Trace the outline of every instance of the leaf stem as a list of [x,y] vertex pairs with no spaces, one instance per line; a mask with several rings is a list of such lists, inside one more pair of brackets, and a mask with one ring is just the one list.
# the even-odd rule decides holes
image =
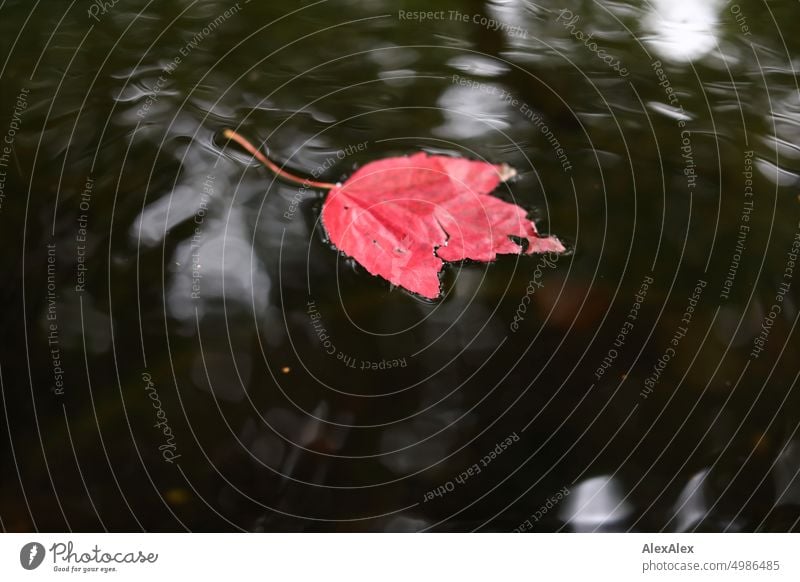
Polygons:
[[251,154],[272,172],[278,176],[295,183],[322,189],[332,189],[338,185],[331,183],[314,181],[310,179],[297,176],[281,168],[263,154],[248,140],[236,132],[230,129],[225,129],[223,135],[228,139],[236,142]]

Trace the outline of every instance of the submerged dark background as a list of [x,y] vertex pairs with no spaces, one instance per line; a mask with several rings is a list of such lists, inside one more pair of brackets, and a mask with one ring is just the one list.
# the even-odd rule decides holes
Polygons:
[[[788,531],[800,521],[797,280],[786,279],[787,259],[800,219],[799,5],[795,2],[522,2],[222,2],[182,0],[108,3],[0,1],[0,141],[15,124],[0,210],[2,281],[0,516],[4,530],[514,531]],[[246,154],[219,139],[223,128],[235,127],[293,171],[336,182],[370,160],[422,150],[511,163],[521,176],[498,194],[529,209],[541,230],[558,235],[571,249],[551,268],[536,255],[445,267],[442,301],[425,302],[371,276],[329,247],[318,222],[322,193],[277,181]],[[707,281],[685,334],[649,395],[644,388],[679,329],[698,280]],[[781,288],[790,281],[759,358],[750,354]],[[567,170],[528,110],[551,130],[572,166]],[[422,22],[400,17],[399,10],[445,11],[445,18]],[[527,289],[536,289],[517,332],[510,327]],[[404,368],[360,370],[361,361],[402,360]],[[592,41],[625,66],[625,76],[597,57]],[[653,277],[635,321],[627,317],[646,278]],[[752,159],[753,197],[745,198],[746,160]],[[54,390],[54,365],[63,371],[63,395]],[[596,372],[613,348],[617,356],[598,380]],[[336,352],[329,356],[317,332],[321,325]],[[613,343],[627,320],[632,324],[622,346]],[[192,298],[193,269],[202,274]]]

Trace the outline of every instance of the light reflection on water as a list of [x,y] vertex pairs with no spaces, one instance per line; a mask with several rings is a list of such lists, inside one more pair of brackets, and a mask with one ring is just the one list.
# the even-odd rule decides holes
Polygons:
[[701,4],[690,0],[654,0],[643,20],[643,26],[654,34],[649,42],[661,57],[674,61],[687,63],[700,59],[714,49],[718,43],[718,27],[724,2],[720,0],[710,0]]

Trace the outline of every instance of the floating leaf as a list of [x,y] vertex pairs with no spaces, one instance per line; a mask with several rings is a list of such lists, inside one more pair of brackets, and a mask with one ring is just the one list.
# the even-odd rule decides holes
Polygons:
[[[353,258],[370,273],[427,298],[437,298],[440,294],[439,276],[443,263],[468,259],[485,262],[494,260],[498,254],[520,254],[524,249],[510,237],[527,241],[526,253],[563,252],[565,247],[554,237],[541,237],[523,208],[490,195],[499,184],[516,173],[508,166],[438,155],[418,153],[411,156],[389,158],[365,164],[342,184],[312,182],[313,186],[331,189],[322,209],[322,221],[332,243],[345,254]],[[239,142],[275,172],[292,181],[304,181],[280,169],[234,132],[227,131],[226,136]]]

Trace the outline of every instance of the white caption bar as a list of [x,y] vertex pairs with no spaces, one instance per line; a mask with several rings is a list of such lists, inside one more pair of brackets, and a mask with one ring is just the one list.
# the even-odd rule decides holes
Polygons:
[[0,534],[0,580],[168,580],[170,576],[197,576],[201,579],[245,580],[257,573],[270,580],[325,580],[329,582],[436,580],[571,580],[580,578],[595,580],[718,580],[800,580],[800,537],[790,534],[471,534],[30,534]]

